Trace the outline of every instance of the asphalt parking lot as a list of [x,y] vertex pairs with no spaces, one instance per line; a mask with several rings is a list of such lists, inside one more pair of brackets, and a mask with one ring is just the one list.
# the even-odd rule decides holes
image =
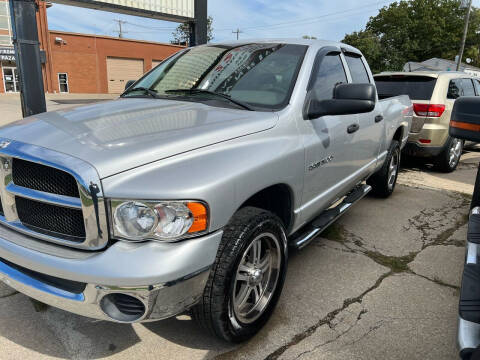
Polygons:
[[[396,359],[449,360],[457,358],[456,331],[458,296],[465,249],[467,216],[480,150],[468,148],[457,171],[451,174],[438,174],[426,166],[404,168],[399,177],[399,183],[393,196],[386,200],[367,197],[305,249],[291,255],[284,293],[271,320],[258,336],[245,344],[232,346],[209,337],[186,315],[158,323],[122,325],[88,319],[34,303],[26,297],[0,284],[0,359],[41,359],[58,358],[81,359],[211,359],[313,359],[346,360]],[[10,115],[5,115],[7,101],[0,97],[1,123],[10,121],[15,114],[14,97],[8,98]],[[71,105],[49,103],[49,109]]]

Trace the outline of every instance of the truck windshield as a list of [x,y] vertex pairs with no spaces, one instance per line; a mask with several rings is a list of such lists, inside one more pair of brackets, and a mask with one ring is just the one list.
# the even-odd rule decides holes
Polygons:
[[[306,52],[307,46],[273,43],[255,43],[238,46],[210,45],[192,48],[175,55],[161,64],[138,81],[134,86],[124,93],[121,97],[147,96],[160,97],[186,97],[195,100],[201,101],[205,99],[219,101],[230,106],[241,105],[245,108],[251,107],[257,109],[275,110],[282,108],[288,104],[301,65]],[[223,95],[217,97],[215,93]]]
[[433,77],[421,76],[387,75],[389,76],[376,76],[375,79],[377,90],[380,99],[401,95],[408,95],[411,100],[430,100],[432,96],[437,79]]

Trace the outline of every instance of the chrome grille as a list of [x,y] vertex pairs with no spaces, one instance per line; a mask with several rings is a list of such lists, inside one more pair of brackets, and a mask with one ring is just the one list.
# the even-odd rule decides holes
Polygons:
[[0,138],[0,196],[3,213],[0,212],[0,223],[20,232],[39,239],[84,250],[98,250],[104,248],[108,242],[108,231],[105,205],[98,175],[91,165],[81,160],[67,155],[31,145]]
[[16,158],[12,158],[12,179],[14,184],[23,187],[49,193],[79,198],[78,186],[73,176],[63,171],[36,163]]
[[83,242],[85,239],[85,229],[82,211],[80,210],[57,206],[43,203],[20,197],[15,197],[16,207],[19,219],[23,225],[36,231],[50,235],[61,237],[77,242]]

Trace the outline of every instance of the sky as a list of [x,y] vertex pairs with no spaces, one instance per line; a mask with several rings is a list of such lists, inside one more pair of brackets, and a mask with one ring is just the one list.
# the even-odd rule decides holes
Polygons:
[[[292,38],[308,35],[327,40],[340,41],[346,34],[363,29],[369,18],[376,15],[379,9],[393,2],[392,0],[245,0],[208,0],[208,14],[213,17],[214,38],[213,42],[218,42],[235,39],[237,35],[231,32],[240,28],[240,39],[246,39],[272,37],[287,37]],[[49,28],[55,30],[102,35],[118,36],[118,19],[127,22],[122,25],[125,38],[163,42],[169,42],[172,38],[172,33],[178,24],[150,19],[62,5],[54,4],[48,11]],[[474,6],[480,7],[480,0],[473,0]]]

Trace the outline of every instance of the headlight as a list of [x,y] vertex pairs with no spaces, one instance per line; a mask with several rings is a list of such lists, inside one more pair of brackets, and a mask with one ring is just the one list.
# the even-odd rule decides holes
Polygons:
[[177,201],[160,202],[140,201],[131,201],[111,200],[111,212],[113,216],[113,233],[114,237],[135,241],[154,240],[173,241],[186,237],[194,236],[207,230],[208,220],[207,208],[205,204],[199,202]]

